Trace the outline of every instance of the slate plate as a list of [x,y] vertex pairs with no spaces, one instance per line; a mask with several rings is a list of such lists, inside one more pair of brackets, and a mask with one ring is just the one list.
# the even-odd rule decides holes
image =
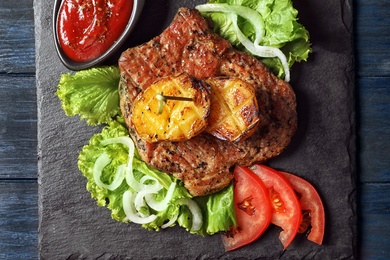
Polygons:
[[[231,253],[225,253],[218,235],[207,237],[190,235],[181,228],[174,228],[161,232],[147,231],[134,224],[122,224],[111,219],[109,210],[97,206],[85,189],[86,181],[77,168],[77,156],[82,146],[88,143],[90,137],[101,129],[88,126],[76,117],[66,117],[55,94],[60,74],[67,72],[56,55],[53,40],[51,20],[53,5],[51,1],[35,0],[38,114],[39,168],[39,254],[41,259],[212,259],[254,259],[355,259],[356,234],[355,135],[354,86],[352,39],[352,0],[328,1],[303,0],[295,1],[295,6],[299,11],[300,22],[304,24],[310,32],[314,50],[309,62],[295,65],[292,71],[292,84],[297,96],[299,121],[298,130],[291,144],[283,154],[269,162],[270,166],[295,173],[310,181],[318,190],[323,199],[326,212],[326,232],[323,246],[318,246],[306,240],[300,235],[285,252],[278,240],[279,227],[271,226],[257,242]],[[145,10],[128,46],[145,42],[162,31],[170,22],[174,14],[180,6],[191,6],[205,1],[146,0]]]

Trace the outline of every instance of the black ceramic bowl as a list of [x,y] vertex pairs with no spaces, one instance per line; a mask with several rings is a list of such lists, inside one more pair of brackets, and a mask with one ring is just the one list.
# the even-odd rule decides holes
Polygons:
[[121,49],[122,45],[124,44],[135,27],[143,8],[145,0],[133,0],[133,6],[132,13],[128,22],[128,23],[123,32],[116,42],[105,52],[97,58],[87,62],[77,62],[71,59],[65,54],[61,48],[58,35],[57,24],[58,19],[58,14],[61,4],[63,0],[55,0],[54,4],[53,17],[53,28],[52,26],[53,32],[55,45],[57,53],[62,63],[68,68],[76,71],[86,69],[95,66],[101,65],[111,57],[118,54],[117,52]]

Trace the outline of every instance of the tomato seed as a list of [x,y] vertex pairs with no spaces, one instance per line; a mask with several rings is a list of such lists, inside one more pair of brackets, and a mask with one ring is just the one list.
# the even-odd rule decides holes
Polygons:
[[256,207],[251,204],[252,196],[248,196],[250,197],[245,198],[242,202],[238,204],[238,208],[242,210],[248,214],[249,215],[254,215],[255,213]]

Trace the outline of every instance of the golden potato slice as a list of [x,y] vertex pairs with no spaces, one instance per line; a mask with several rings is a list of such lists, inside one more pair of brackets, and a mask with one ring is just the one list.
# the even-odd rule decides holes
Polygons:
[[211,100],[211,110],[209,120],[209,124],[205,131],[220,139],[232,142],[238,142],[251,136],[254,132],[259,122],[259,116],[258,105],[254,89],[251,84],[237,78],[216,77],[207,79],[206,82],[212,87]]
[[[149,142],[156,142],[164,140],[177,141],[181,141],[189,139],[199,134],[207,127],[210,110],[210,87],[204,81],[198,80],[185,74],[179,74],[165,77],[152,84],[143,92],[138,95],[133,105],[131,118],[135,129],[141,138]],[[175,100],[180,98],[189,99],[191,100]],[[162,96],[165,101],[160,101]]]

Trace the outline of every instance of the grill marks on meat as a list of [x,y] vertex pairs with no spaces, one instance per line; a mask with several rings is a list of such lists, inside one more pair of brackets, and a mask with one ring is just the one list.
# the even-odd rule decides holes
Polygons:
[[126,72],[126,77],[139,91],[144,89],[159,78],[179,72],[184,72],[197,78],[205,78],[218,74],[221,59],[226,51],[231,48],[230,44],[217,35],[209,32],[209,23],[198,14],[194,15],[193,11],[186,9],[180,9],[177,16],[167,29],[159,36],[140,46],[126,51],[121,57],[119,61],[119,65],[122,70]]
[[[281,153],[289,143],[297,127],[296,102],[294,93],[289,84],[279,79],[269,72],[266,67],[255,58],[232,48],[228,42],[212,32],[208,23],[196,10],[181,8],[168,28],[161,34],[145,44],[129,49],[123,53],[119,60],[119,67],[121,71],[120,98],[122,112],[129,127],[129,131],[136,144],[142,159],[151,166],[173,175],[184,182],[185,186],[193,196],[199,196],[215,192],[227,186],[233,178],[232,167],[237,164],[244,165],[250,165],[256,162],[263,162]],[[147,143],[137,136],[130,119],[131,105],[137,94],[144,90],[158,78],[179,72],[184,72],[199,79],[216,76],[226,76],[237,77],[250,83],[255,87],[261,118],[261,123],[255,133],[243,142],[233,143],[222,141],[206,133],[201,134],[189,140],[181,142],[173,142],[165,141],[157,143]]]
[[185,186],[192,195],[201,195],[215,192],[227,186],[232,179],[232,175],[229,171],[230,164],[226,164],[227,156],[226,152],[230,152],[235,157],[240,158],[239,153],[233,152],[222,143],[219,145],[215,143],[215,137],[200,135],[188,141],[175,143],[166,142],[162,142],[156,145],[153,150],[152,157],[148,158],[151,165],[155,167],[164,167],[169,170],[176,178],[183,180]]
[[250,165],[256,162],[261,162],[280,154],[290,142],[292,137],[295,132],[297,125],[296,103],[295,94],[290,85],[272,74],[268,72],[267,68],[254,57],[232,50],[225,55],[225,57],[220,68],[220,73],[227,76],[238,77],[250,83],[255,87],[261,114],[263,115],[263,123],[266,122],[262,128],[260,127],[256,133],[246,142],[241,142],[242,149],[246,147],[247,155],[238,161],[237,164],[244,165]]

